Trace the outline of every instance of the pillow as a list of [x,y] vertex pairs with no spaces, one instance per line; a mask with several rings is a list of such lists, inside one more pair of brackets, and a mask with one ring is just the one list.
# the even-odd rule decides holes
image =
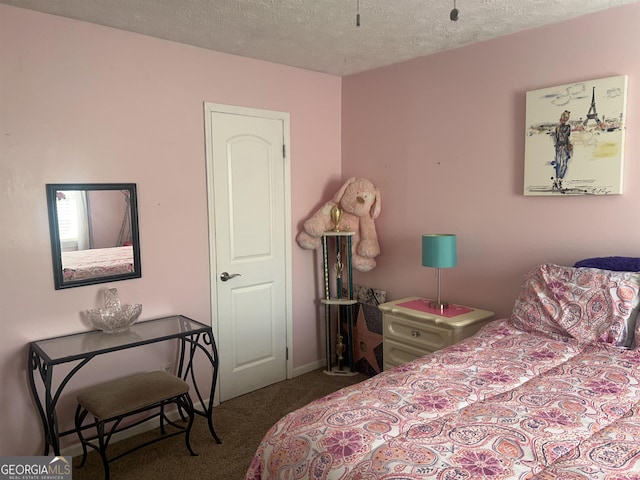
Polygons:
[[[615,271],[619,271],[640,272],[640,262],[640,257],[609,256],[611,257],[597,257],[580,260],[573,265],[576,267],[590,267]],[[628,338],[625,346],[630,347],[634,346],[635,340],[635,332],[640,310],[640,297],[637,297],[635,303],[632,305],[633,311],[627,324]],[[640,273],[638,273],[631,280],[640,286]]]
[[531,271],[526,275],[512,314],[510,320],[515,327],[528,332],[540,332],[557,339],[571,337],[583,343],[603,342],[619,346],[629,346],[629,339],[632,335],[633,329],[629,330],[628,324],[637,302],[640,286],[632,281],[636,275],[630,272],[618,272],[592,268],[565,267],[552,264],[543,264]]
[[[629,338],[626,346],[632,348],[636,348],[640,347],[640,335],[637,331],[640,326],[638,324],[640,321],[640,294],[632,305],[632,313],[629,319],[628,324]],[[640,286],[640,273],[636,273],[631,279],[631,283],[632,282]],[[639,341],[634,340],[637,338]]]
[[639,307],[635,310],[639,312],[636,316],[634,327],[634,338],[631,339],[631,343],[628,347],[635,349],[640,349],[640,307]]
[[575,263],[574,267],[589,267],[615,271],[619,271],[640,272],[640,257],[631,257],[611,256],[609,257],[600,257],[585,259]]

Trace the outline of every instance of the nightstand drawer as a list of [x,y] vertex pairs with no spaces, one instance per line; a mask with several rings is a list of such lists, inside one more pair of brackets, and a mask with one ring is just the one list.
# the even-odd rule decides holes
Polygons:
[[383,345],[383,351],[384,371],[411,361],[427,354],[432,352],[423,348],[419,348],[401,343],[395,342],[392,340],[386,339]]
[[452,330],[407,319],[398,317],[394,315],[387,315],[384,317],[385,339],[393,340],[408,345],[413,345],[426,351],[435,351],[451,344]]

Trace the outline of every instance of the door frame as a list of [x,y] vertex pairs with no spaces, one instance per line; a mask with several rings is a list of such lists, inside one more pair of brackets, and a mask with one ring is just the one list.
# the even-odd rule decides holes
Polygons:
[[[291,160],[290,137],[290,114],[286,112],[275,111],[208,102],[204,102],[205,150],[206,172],[209,244],[210,293],[212,321],[212,328],[217,338],[219,338],[219,322],[217,306],[217,279],[219,275],[216,263],[216,237],[214,217],[215,207],[215,201],[213,175],[213,141],[211,115],[215,113],[231,114],[281,120],[283,124],[283,141],[285,146],[284,163],[284,177],[283,181],[284,189],[285,217],[285,298],[286,346],[287,350],[286,369],[286,378],[291,380],[293,369],[293,356],[292,313],[293,304],[292,295],[292,234],[291,211]],[[219,388],[217,388],[215,402],[219,404]],[[218,344],[218,349],[224,348]]]

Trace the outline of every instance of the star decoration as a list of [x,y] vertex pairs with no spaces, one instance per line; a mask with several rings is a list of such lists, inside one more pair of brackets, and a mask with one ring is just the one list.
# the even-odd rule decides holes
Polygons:
[[[377,373],[381,372],[381,367],[375,354],[375,348],[379,346],[382,342],[382,334],[374,332],[370,330],[365,317],[364,305],[360,303],[359,307],[353,335],[354,339],[353,346],[355,363],[363,359],[367,361],[373,370]],[[380,317],[379,321],[381,326],[382,319]]]

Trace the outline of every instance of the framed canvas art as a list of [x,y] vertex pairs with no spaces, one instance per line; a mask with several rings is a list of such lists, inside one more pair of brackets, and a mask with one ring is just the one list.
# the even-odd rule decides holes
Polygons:
[[626,75],[604,78],[530,91],[526,93],[526,117],[524,195],[605,195],[622,193],[627,80]]

